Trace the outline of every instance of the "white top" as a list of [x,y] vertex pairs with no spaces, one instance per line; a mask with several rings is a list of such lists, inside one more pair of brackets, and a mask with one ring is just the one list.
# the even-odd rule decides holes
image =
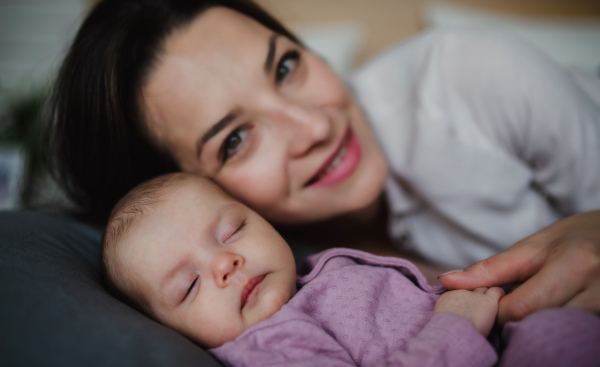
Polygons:
[[[600,208],[600,101],[596,103],[565,73],[530,47],[499,31],[479,30],[434,30],[391,49],[357,72],[350,83],[376,133],[388,160],[391,173],[386,190],[391,213],[389,231],[398,244],[417,251],[430,260],[454,267],[464,267],[504,250],[514,243],[566,215]],[[596,81],[596,92],[600,92],[600,80]],[[595,88],[589,82],[586,88]]]

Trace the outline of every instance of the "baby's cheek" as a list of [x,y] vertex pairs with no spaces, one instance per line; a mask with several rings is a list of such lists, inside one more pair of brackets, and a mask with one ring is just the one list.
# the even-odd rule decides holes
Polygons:
[[[263,297],[260,308],[251,319],[251,324],[253,325],[266,319],[274,315],[284,305],[290,300],[293,295],[288,291],[282,291],[278,292],[272,291],[263,295]],[[248,325],[249,328],[252,325]]]

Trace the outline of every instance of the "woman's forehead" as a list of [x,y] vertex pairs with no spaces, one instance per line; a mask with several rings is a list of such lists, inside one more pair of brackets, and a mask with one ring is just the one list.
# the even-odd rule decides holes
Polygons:
[[254,44],[247,45],[249,43],[259,42],[263,37],[267,37],[273,32],[251,18],[229,9],[221,7],[214,7],[203,13],[193,20],[189,25],[178,30],[166,38],[164,47],[165,51],[174,55],[179,54],[197,54],[198,48],[225,53],[237,54],[237,51],[246,51],[238,49],[248,46],[254,47]]
[[210,86],[212,95],[217,92],[213,88],[218,88],[218,84],[227,83],[229,79],[236,80],[246,75],[252,75],[256,73],[255,67],[261,64],[268,52],[269,46],[269,40],[273,32],[252,19],[234,11],[224,8],[218,7],[207,10],[204,14],[199,16],[187,27],[183,28],[169,36],[166,40],[163,51],[156,66],[149,79],[147,89],[153,90],[158,93],[166,91],[171,92],[175,89],[185,88],[184,83],[198,87]]
[[[142,101],[145,111],[146,119],[157,138],[161,140],[174,133],[173,128],[185,121],[195,124],[210,125],[217,121],[243,101],[244,87],[256,90],[259,86],[254,79],[260,78],[264,61],[268,53],[270,39],[273,32],[251,19],[234,11],[221,7],[210,9],[193,21],[191,25],[172,34],[166,41],[163,53],[143,89]],[[181,126],[181,131],[188,135],[190,131],[188,126]]]

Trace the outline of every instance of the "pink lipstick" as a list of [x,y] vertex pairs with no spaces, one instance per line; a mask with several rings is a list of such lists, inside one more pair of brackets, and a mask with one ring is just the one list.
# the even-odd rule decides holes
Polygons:
[[359,163],[361,155],[361,148],[357,138],[352,129],[348,127],[339,145],[336,149],[327,159],[324,163],[310,179],[305,186],[314,188],[334,185],[344,180],[351,175]]

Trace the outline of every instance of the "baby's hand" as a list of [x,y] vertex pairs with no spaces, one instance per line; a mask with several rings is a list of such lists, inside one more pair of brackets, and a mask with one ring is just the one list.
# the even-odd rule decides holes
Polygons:
[[489,334],[495,322],[498,310],[498,303],[501,297],[504,296],[504,291],[500,287],[484,288],[478,288],[473,291],[463,290],[457,290],[449,291],[441,295],[437,301],[434,310],[434,315],[443,312],[454,314],[466,318],[485,336]]

